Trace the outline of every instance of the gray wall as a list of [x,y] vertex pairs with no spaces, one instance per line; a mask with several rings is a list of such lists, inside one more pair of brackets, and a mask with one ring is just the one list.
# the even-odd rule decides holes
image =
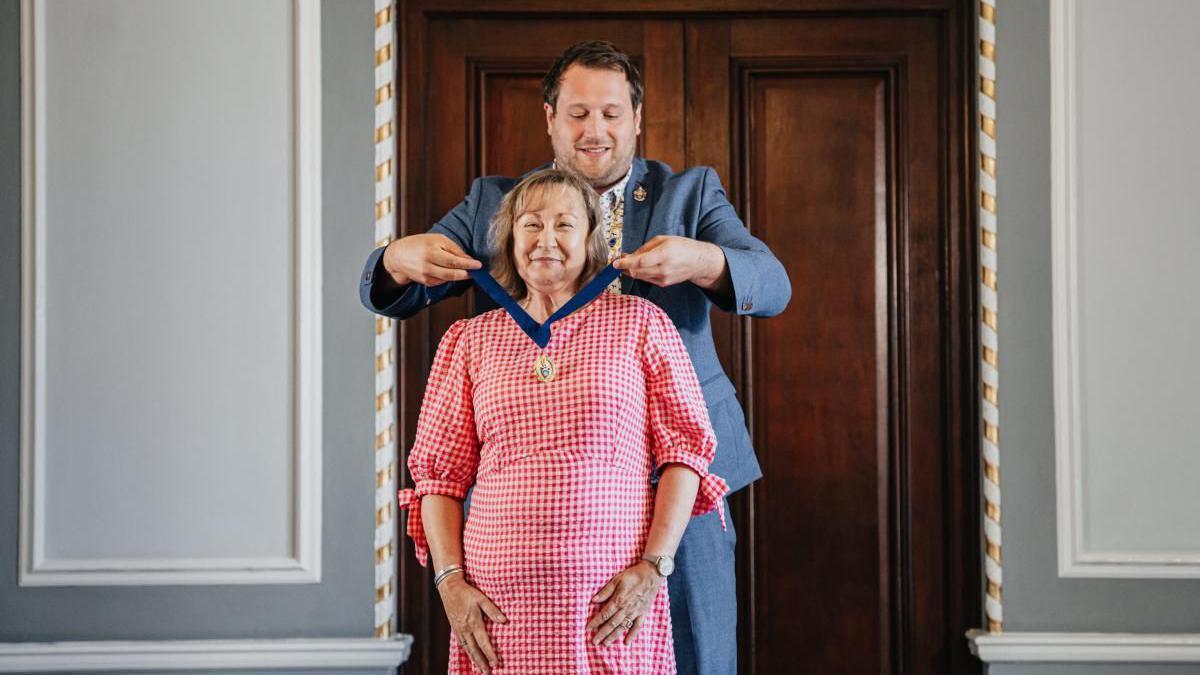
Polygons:
[[1200,630],[1200,580],[1130,580],[1060,579],[1057,575],[1053,382],[1052,378],[1049,11],[1047,0],[1026,0],[1006,4],[998,15],[998,153],[1000,302],[1003,532],[1005,629],[1011,631],[1093,631],[1192,632]]
[[323,104],[324,427],[322,580],[320,584],[256,586],[17,587],[20,361],[20,21],[18,0],[0,0],[0,543],[0,642],[79,640],[310,637],[370,637],[373,632],[373,368],[372,363],[373,323],[356,299],[358,271],[372,243],[373,11],[371,0],[337,0],[322,7]]
[[[1200,632],[1200,580],[1151,580],[1059,579],[1057,565],[1051,291],[1050,72],[1048,0],[1023,0],[999,4],[997,14],[999,229],[1001,428],[1001,479],[1003,502],[1004,617],[1006,631]],[[1027,664],[991,667],[991,675],[1074,674],[1200,673],[1200,666],[1139,664],[1124,666]]]

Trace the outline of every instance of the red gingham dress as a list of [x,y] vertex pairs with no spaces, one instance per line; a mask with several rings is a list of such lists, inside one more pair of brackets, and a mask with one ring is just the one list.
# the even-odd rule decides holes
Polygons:
[[[419,561],[426,566],[428,551],[420,514],[420,498],[431,493],[462,499],[474,487],[463,536],[466,577],[501,609],[509,623],[486,625],[503,666],[495,673],[675,673],[667,584],[662,584],[639,634],[629,646],[621,638],[606,646],[593,646],[584,625],[603,606],[589,600],[614,575],[641,557],[653,515],[655,490],[650,481],[653,468],[675,462],[692,468],[702,477],[693,515],[720,509],[727,484],[707,471],[717,444],[695,372],[675,326],[660,308],[641,297],[606,293],[551,325],[551,340],[542,350],[502,308],[454,323],[444,335],[434,360],[408,465],[416,487],[400,491],[400,505],[409,509],[408,528]],[[451,634],[449,673],[475,672],[468,656]],[[535,378],[534,362],[543,351],[557,366],[557,377],[546,383]]]

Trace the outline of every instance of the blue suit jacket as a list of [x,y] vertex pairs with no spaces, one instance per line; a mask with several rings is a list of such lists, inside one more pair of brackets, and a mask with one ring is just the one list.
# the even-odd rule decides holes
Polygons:
[[[712,338],[709,314],[711,305],[750,316],[774,316],[785,309],[792,291],[785,269],[764,243],[751,235],[733,209],[714,169],[699,166],[676,174],[666,164],[635,158],[626,190],[622,250],[632,252],[657,235],[684,236],[712,243],[724,250],[732,283],[732,297],[721,297],[689,283],[662,288],[622,276],[622,291],[644,296],[663,308],[677,326],[698,375],[718,440],[716,457],[709,470],[725,479],[735,491],[762,476],[733,386],[720,365]],[[504,194],[520,180],[495,176],[475,179],[466,198],[428,231],[445,235],[487,267],[490,258],[489,223]],[[410,317],[426,306],[465,292],[473,282],[452,282],[433,287],[413,284],[400,288],[378,281],[387,274],[382,265],[382,247],[370,254],[361,277],[360,299],[372,312],[400,319]],[[475,306],[480,313],[497,307],[485,293],[477,292]],[[640,187],[646,192],[640,201],[633,194]]]

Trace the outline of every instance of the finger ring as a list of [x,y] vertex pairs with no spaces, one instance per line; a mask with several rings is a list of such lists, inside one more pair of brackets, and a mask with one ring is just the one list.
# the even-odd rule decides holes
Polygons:
[[633,626],[634,621],[631,619],[626,619],[623,623],[624,628],[628,630],[629,629]]

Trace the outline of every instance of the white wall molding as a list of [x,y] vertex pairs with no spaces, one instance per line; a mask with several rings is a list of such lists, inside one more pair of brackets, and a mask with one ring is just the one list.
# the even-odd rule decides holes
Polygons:
[[977,630],[967,632],[971,652],[986,663],[1047,662],[1085,662],[1200,663],[1200,633],[1160,634],[1028,632],[992,634]]
[[1075,576],[1081,535],[1077,518],[1080,511],[1079,468],[1080,425],[1077,357],[1075,335],[1076,264],[1075,254],[1076,214],[1073,162],[1076,148],[1072,118],[1074,107],[1074,3],[1069,0],[1054,0],[1051,4],[1051,107],[1052,243],[1055,434],[1059,573],[1063,576]]
[[47,180],[46,175],[46,0],[22,0],[22,343],[19,586],[234,584],[318,583],[321,577],[322,485],[321,150],[321,103],[320,0],[291,0],[291,122],[293,126],[290,216],[291,224],[292,322],[289,328],[290,398],[290,519],[288,535],[292,547],[286,556],[136,558],[93,557],[81,558],[53,557],[47,554],[46,341]]
[[392,668],[407,661],[413,639],[410,635],[400,635],[393,639],[355,638],[254,640],[116,641],[32,643],[0,643],[0,672],[30,672],[162,670],[193,671],[203,669],[292,668]]
[[1079,245],[1080,235],[1078,112],[1077,24],[1078,9],[1087,5],[1073,0],[1051,0],[1051,84],[1053,329],[1058,568],[1061,577],[1200,578],[1200,550],[1167,551],[1144,549],[1132,551],[1105,551],[1085,546],[1084,474],[1085,432],[1081,403],[1081,342],[1083,330],[1080,320],[1081,297]]

